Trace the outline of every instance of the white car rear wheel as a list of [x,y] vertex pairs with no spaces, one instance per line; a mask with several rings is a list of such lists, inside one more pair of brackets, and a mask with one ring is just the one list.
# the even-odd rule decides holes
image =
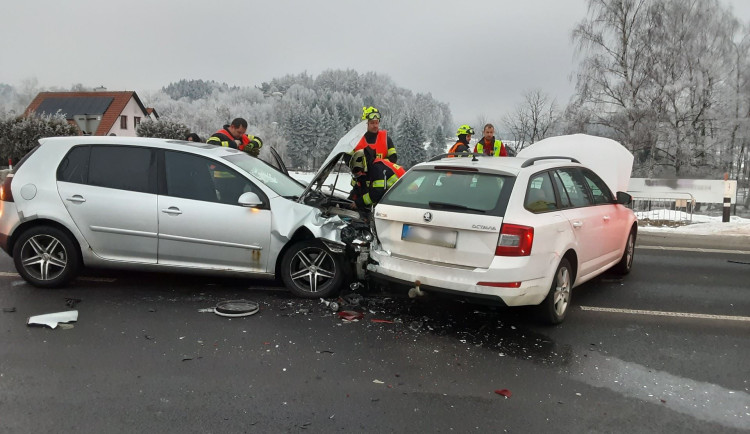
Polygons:
[[545,321],[550,324],[559,324],[564,320],[569,309],[571,301],[571,292],[573,281],[573,276],[570,264],[568,260],[563,258],[558,266],[549,292],[547,296],[540,306]]

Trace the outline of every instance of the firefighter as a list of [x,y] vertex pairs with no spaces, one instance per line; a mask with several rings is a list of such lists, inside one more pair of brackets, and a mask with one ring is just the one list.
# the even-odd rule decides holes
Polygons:
[[457,131],[457,142],[450,148],[449,153],[470,153],[471,151],[470,145],[471,137],[474,133],[473,128],[468,125],[464,124],[459,127]]
[[494,134],[494,126],[489,123],[484,126],[483,133],[483,137],[477,144],[474,149],[474,152],[490,156],[498,157],[499,156],[504,157],[508,156],[507,150],[502,141],[495,139]]
[[222,129],[213,134],[207,141],[207,143],[225,147],[229,147],[241,150],[253,156],[257,157],[263,144],[260,137],[246,134],[248,124],[246,120],[242,118],[235,118],[229,125],[225,125]]
[[366,210],[378,203],[388,189],[405,173],[405,169],[389,160],[375,157],[374,150],[368,147],[354,151],[349,161],[349,166],[353,179],[353,187],[348,199],[354,200],[353,209]]
[[386,159],[393,163],[397,163],[397,155],[395,147],[391,139],[387,134],[387,130],[381,130],[379,127],[381,115],[378,109],[374,107],[363,107],[363,111],[362,120],[367,120],[367,131],[355,148],[355,151],[368,147],[372,148],[375,152],[375,158]]

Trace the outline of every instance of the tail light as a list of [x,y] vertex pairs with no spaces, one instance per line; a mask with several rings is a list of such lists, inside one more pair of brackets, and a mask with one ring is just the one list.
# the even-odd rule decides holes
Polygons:
[[9,173],[6,177],[0,189],[0,200],[7,202],[14,202],[14,201],[11,189],[11,183],[14,175]]
[[497,256],[529,256],[532,248],[534,233],[533,227],[509,224],[502,224],[501,231],[495,254]]

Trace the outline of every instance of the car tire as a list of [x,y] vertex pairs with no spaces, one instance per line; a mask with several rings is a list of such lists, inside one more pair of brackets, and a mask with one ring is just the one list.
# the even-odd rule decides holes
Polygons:
[[34,286],[44,288],[54,288],[63,286],[76,276],[80,267],[79,255],[74,241],[67,233],[57,228],[49,226],[37,226],[27,230],[20,235],[13,248],[13,258],[15,266],[22,278]]
[[612,270],[616,273],[622,275],[626,275],[631,271],[634,255],[635,249],[636,233],[635,229],[631,229],[627,238],[623,254],[620,261],[614,266]]
[[543,319],[549,324],[553,325],[561,323],[565,318],[570,307],[571,301],[573,278],[572,270],[569,261],[565,258],[563,258],[557,268],[553,280],[550,290],[547,296],[540,306]]
[[291,292],[296,296],[304,298],[326,298],[338,292],[344,280],[344,269],[341,257],[333,253],[321,242],[317,240],[307,240],[296,243],[285,252],[281,264],[281,276],[284,283]]

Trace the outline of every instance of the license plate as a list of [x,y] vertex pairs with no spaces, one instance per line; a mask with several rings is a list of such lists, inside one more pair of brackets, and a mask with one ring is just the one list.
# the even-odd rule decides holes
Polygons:
[[401,239],[405,241],[451,248],[455,248],[457,237],[457,231],[404,224],[402,230],[402,234]]

